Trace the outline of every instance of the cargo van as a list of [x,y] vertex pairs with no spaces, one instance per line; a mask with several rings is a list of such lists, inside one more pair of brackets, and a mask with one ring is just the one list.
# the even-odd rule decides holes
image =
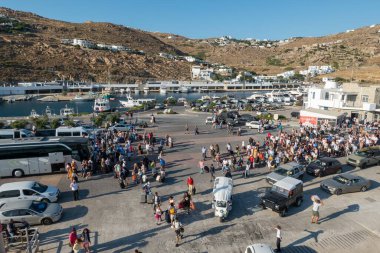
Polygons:
[[13,139],[26,138],[33,137],[34,135],[32,131],[25,129],[0,129],[0,139]]
[[73,127],[61,126],[56,129],[56,136],[61,137],[65,136],[76,137],[88,137],[89,133],[88,132],[84,127]]

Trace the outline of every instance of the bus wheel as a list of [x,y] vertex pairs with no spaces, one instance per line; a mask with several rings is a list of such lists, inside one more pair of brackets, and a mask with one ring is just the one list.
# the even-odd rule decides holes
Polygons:
[[17,169],[13,171],[13,177],[15,177],[19,178],[24,176],[24,174],[23,170],[19,169]]

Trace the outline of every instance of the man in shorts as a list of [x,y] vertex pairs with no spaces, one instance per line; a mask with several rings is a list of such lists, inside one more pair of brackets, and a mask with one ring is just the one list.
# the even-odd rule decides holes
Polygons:
[[311,223],[314,223],[319,224],[319,209],[321,205],[323,205],[322,201],[320,199],[317,195],[313,195],[311,198],[313,202],[312,213]]

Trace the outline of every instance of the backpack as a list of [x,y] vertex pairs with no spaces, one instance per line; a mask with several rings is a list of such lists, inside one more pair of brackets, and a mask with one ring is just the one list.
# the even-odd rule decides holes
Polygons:
[[173,207],[172,206],[169,210],[169,214],[174,215],[175,213],[175,208]]

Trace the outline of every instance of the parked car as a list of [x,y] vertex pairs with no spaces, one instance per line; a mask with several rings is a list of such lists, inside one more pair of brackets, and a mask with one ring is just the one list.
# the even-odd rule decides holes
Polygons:
[[259,129],[260,127],[260,122],[258,121],[249,121],[251,122],[247,122],[245,125],[250,129]]
[[291,113],[291,117],[293,117],[298,119],[300,116],[300,112],[298,111],[299,112],[294,111],[292,112]]
[[115,131],[128,131],[130,130],[132,126],[127,124],[116,124],[113,126],[109,127],[109,130],[113,131],[117,130]]
[[165,109],[165,106],[164,105],[159,103],[160,104],[156,104],[154,108],[157,109]]
[[353,154],[352,154],[347,157],[347,164],[349,164],[364,169],[370,166],[375,165],[379,165],[380,163],[380,146],[375,146],[371,147],[365,148],[359,150]]
[[16,222],[20,222],[25,221],[32,225],[42,224],[45,225],[49,225],[60,220],[62,215],[63,209],[61,205],[57,203],[53,203],[37,202],[30,200],[24,200],[20,201],[16,201],[12,202],[4,203],[0,205],[0,219],[4,224],[8,224],[12,218]]
[[250,245],[246,247],[245,253],[274,253],[272,247],[266,244],[257,243],[257,244]]
[[21,181],[19,182],[6,183],[0,186],[0,203],[11,202],[19,200],[30,200],[46,202],[56,202],[60,194],[59,188],[52,186],[48,186],[35,181]]
[[283,164],[278,167],[275,171],[269,174],[266,178],[266,179],[269,184],[273,184],[281,180],[286,177],[291,177],[302,180],[304,175],[305,170],[305,166],[297,163],[295,162],[291,162],[289,163]]
[[338,175],[333,177],[334,178],[327,179],[321,182],[320,185],[321,189],[322,189],[333,194],[339,195],[343,193],[346,193],[362,191],[363,192],[369,189],[371,184],[370,180],[368,180],[362,177],[352,174],[345,173],[345,174]]
[[282,217],[284,217],[290,206],[294,205],[297,206],[301,206],[303,199],[303,182],[297,179],[290,177],[285,177],[285,178],[277,182],[272,186],[271,190],[266,193],[261,199],[260,204],[264,209],[269,208],[278,213]]
[[206,125],[214,123],[213,122],[213,117],[208,117],[205,119],[205,123]]
[[323,157],[312,162],[307,166],[306,171],[309,175],[315,176],[319,176],[320,177],[332,174],[341,173],[342,171],[342,165],[337,159],[328,157]]

